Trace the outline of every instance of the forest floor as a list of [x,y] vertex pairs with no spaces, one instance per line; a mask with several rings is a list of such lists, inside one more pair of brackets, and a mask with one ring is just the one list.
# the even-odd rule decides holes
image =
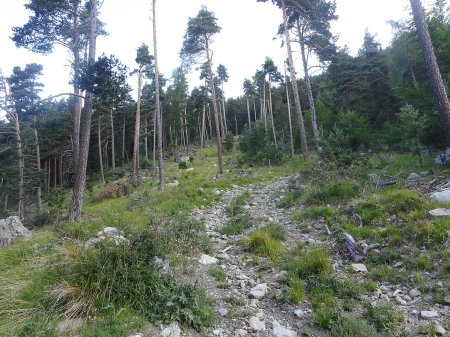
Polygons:
[[[316,159],[306,163],[298,158],[273,167],[238,166],[234,156],[226,156],[227,173],[221,176],[216,175],[214,150],[197,150],[187,169],[179,168],[176,162],[166,161],[167,177],[177,177],[178,184],[168,185],[164,193],[156,192],[157,177],[146,173],[138,189],[118,192],[117,184],[128,186],[125,179],[92,188],[87,198],[83,222],[76,225],[65,223],[53,224],[34,229],[32,243],[23,241],[0,251],[0,336],[124,336],[276,336],[330,336],[353,337],[447,335],[450,330],[450,257],[449,244],[450,222],[449,218],[431,218],[427,213],[432,209],[448,206],[429,200],[429,194],[450,179],[448,172],[429,163],[421,168],[413,156],[388,154],[375,155],[356,165],[343,168],[325,164]],[[165,315],[154,308],[149,313],[145,306],[151,299],[127,301],[128,290],[142,287],[129,284],[133,278],[128,277],[116,286],[98,276],[104,273],[107,280],[109,260],[92,262],[91,250],[87,254],[84,245],[105,227],[117,227],[133,248],[133,235],[149,231],[154,242],[152,248],[164,270],[180,284],[192,284],[206,292],[207,300],[180,294],[173,298],[182,307],[192,308]],[[351,257],[343,239],[345,233],[351,235],[359,246],[373,245],[373,249],[356,262]],[[372,181],[376,180],[395,179],[396,185],[379,186]],[[113,265],[111,277],[120,278],[121,265]],[[124,273],[138,273],[139,263]],[[414,172],[423,175],[413,180],[406,179]],[[101,287],[110,287],[114,290],[106,296]],[[86,280],[78,277],[85,272]]]

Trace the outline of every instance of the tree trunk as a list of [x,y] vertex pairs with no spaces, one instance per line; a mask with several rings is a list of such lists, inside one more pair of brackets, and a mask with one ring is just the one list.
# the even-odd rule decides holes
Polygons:
[[206,122],[205,118],[206,112],[206,107],[204,103],[203,108],[202,119],[201,136],[201,148],[204,148],[205,146],[205,135],[206,129],[205,131],[206,126]]
[[103,165],[102,145],[101,136],[101,116],[99,113],[98,120],[98,139],[99,157],[100,176],[100,182],[101,184],[105,184],[104,172]]
[[53,167],[54,172],[53,181],[53,188],[56,188],[57,186],[57,176],[58,178],[57,171],[57,157],[55,154],[54,158]]
[[424,56],[426,66],[434,97],[448,144],[450,146],[450,105],[443,80],[438,66],[427,25],[423,8],[420,0],[410,0],[412,10],[421,48]]
[[313,137],[316,148],[319,153],[323,151],[320,146],[320,138],[317,123],[316,112],[314,100],[309,74],[308,68],[308,64],[305,52],[305,46],[303,34],[303,31],[300,26],[299,20],[297,20],[297,26],[302,59],[303,66],[305,78],[306,87],[310,106],[311,120],[313,133]]
[[156,110],[154,111],[153,124],[153,167],[156,167],[156,136],[157,132],[156,127],[157,129],[156,116]]
[[122,159],[124,164],[125,162],[125,149],[126,143],[125,145],[126,139],[126,119],[125,115],[124,115],[122,131]]
[[41,181],[41,167],[40,150],[38,134],[37,130],[36,121],[37,120],[36,116],[33,116],[33,130],[35,143],[36,155],[36,165],[37,181],[36,194],[38,206],[38,210],[40,214],[43,210],[42,194]]
[[263,99],[262,110],[264,121],[265,128],[267,131],[267,116],[266,99],[266,89],[265,82],[265,78],[264,76],[263,83]]
[[219,118],[219,114],[217,104],[217,99],[215,90],[214,79],[212,69],[212,64],[211,57],[209,49],[209,38],[205,33],[205,39],[206,43],[205,47],[205,51],[207,55],[208,68],[210,80],[210,84],[213,103],[213,109],[215,116],[216,139],[218,155],[219,174],[223,174],[224,170],[222,156],[222,145],[220,131]]
[[111,133],[111,159],[112,169],[114,172],[115,168],[115,136],[114,125],[113,110],[111,107],[110,111],[110,115]]
[[159,179],[159,190],[162,191],[164,190],[164,174],[162,140],[162,114],[160,106],[159,77],[158,64],[157,41],[156,18],[156,0],[153,0],[153,33],[154,55],[155,83],[155,100],[157,120],[157,127],[158,149],[158,157]]
[[235,124],[235,135],[238,136],[238,127],[237,118],[236,109],[233,109],[234,118]]
[[286,95],[288,111],[288,116],[289,126],[290,136],[291,150],[291,154],[293,158],[295,154],[294,144],[293,133],[292,125],[291,112],[291,106],[289,92],[288,83],[286,80]]
[[250,129],[251,125],[250,109],[249,101],[249,99],[247,96],[246,98],[247,109],[248,117],[248,126]]
[[272,125],[272,129],[275,146],[277,149],[278,147],[278,145],[276,135],[275,127],[274,122],[273,111],[273,107],[271,89],[271,83],[270,74],[269,77],[269,111],[271,119]]
[[226,117],[225,100],[223,84],[223,80],[221,84],[222,88],[222,92],[223,98],[222,96],[223,114],[225,130],[224,133],[227,133],[228,132],[227,125]]
[[256,124],[257,117],[256,102],[257,101],[253,100],[254,115],[255,120],[254,118],[254,120]]
[[300,98],[297,84],[295,68],[292,55],[291,43],[289,33],[289,29],[287,21],[286,6],[285,0],[281,0],[282,8],[283,20],[285,35],[287,51],[289,63],[290,74],[294,97],[297,119],[298,126],[300,131],[302,150],[303,156],[305,160],[308,159],[309,155],[304,124],[301,106],[300,103]]
[[140,109],[141,101],[142,79],[144,70],[142,67],[139,71],[138,80],[138,89],[137,106],[135,119],[134,138],[133,152],[132,165],[132,183],[137,186],[138,180],[138,175],[137,177],[138,167],[139,147],[140,125]]
[[[72,147],[74,163],[78,163],[80,144],[80,123],[82,104],[80,95],[81,93],[79,86],[78,81],[74,81],[73,89],[74,95],[74,105],[72,115],[73,122],[72,137]],[[74,45],[72,49],[74,60],[73,66],[74,72],[74,78],[78,79],[80,70],[81,59],[80,58],[80,44],[79,21],[79,7],[81,1],[77,0],[73,2],[73,23]]]
[[147,128],[148,119],[147,121],[148,116],[146,115],[144,119],[144,148],[145,158],[148,159],[148,137],[147,132],[148,134],[148,126]]
[[24,210],[24,159],[22,149],[19,118],[17,113],[13,113],[15,128],[16,145],[18,157],[19,181],[18,189],[19,189],[18,215],[21,220],[23,220],[25,215]]
[[[80,126],[80,144],[79,157],[76,163],[75,174],[75,183],[73,189],[73,193],[72,200],[69,212],[69,220],[73,222],[81,220],[81,211],[83,203],[83,198],[86,181],[86,171],[89,151],[89,147],[91,123],[93,98],[93,93],[87,91],[85,101],[85,106],[81,113]],[[95,62],[96,46],[97,11],[97,0],[91,0],[90,34],[89,43],[89,62]]]

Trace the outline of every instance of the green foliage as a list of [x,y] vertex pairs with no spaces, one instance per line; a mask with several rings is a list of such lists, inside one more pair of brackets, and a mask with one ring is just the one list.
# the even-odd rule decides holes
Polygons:
[[293,212],[291,215],[291,219],[297,221],[303,220],[306,219],[316,219],[322,217],[328,219],[330,219],[338,214],[339,213],[332,208],[328,206],[320,205],[317,206],[311,206],[297,212]]
[[92,202],[99,202],[105,199],[110,198],[114,198],[130,194],[134,189],[133,185],[131,183],[123,181],[123,182],[112,183],[105,186],[101,188],[101,191],[92,197]]
[[396,329],[396,325],[403,320],[403,316],[397,312],[394,306],[390,304],[381,304],[374,306],[370,305],[366,305],[364,310],[363,316],[367,321],[375,327],[378,332],[394,332]]
[[239,297],[231,296],[226,298],[225,297],[225,301],[234,307],[244,306],[246,303],[244,299]]
[[178,168],[181,169],[187,169],[187,163],[188,162],[182,161],[178,163]]
[[287,270],[289,276],[297,278],[306,278],[310,276],[324,276],[330,274],[332,269],[329,255],[327,250],[322,247],[314,246],[304,252],[302,251],[295,251],[287,255],[283,264],[283,269]]
[[406,283],[408,279],[408,275],[405,271],[401,271],[394,268],[392,268],[386,265],[381,265],[377,267],[372,269],[369,274],[370,278],[377,281],[384,281],[389,282],[395,284],[401,284]]
[[359,194],[359,190],[358,186],[354,183],[349,181],[340,181],[336,182],[330,182],[325,185],[320,185],[313,187],[308,191],[303,200],[306,204],[313,205],[318,205],[330,203],[339,203],[353,198]]
[[269,225],[259,229],[252,232],[249,237],[245,242],[246,249],[251,252],[259,256],[266,256],[272,259],[276,259],[285,249],[284,245],[282,244],[281,240],[284,239],[285,232],[283,227],[279,225]]
[[254,223],[255,222],[253,218],[246,213],[240,213],[230,218],[227,223],[224,227],[220,228],[219,232],[223,235],[236,235],[241,233],[245,230],[252,227]]
[[373,326],[369,325],[361,319],[357,319],[346,317],[341,316],[338,320],[332,327],[331,332],[332,336],[337,337],[377,337],[378,335],[377,331]]
[[251,196],[249,192],[245,192],[240,195],[232,199],[229,204],[225,209],[226,212],[228,216],[232,217],[237,215],[243,213],[244,211],[243,207],[248,200],[249,202],[249,200]]
[[225,281],[227,276],[226,272],[219,268],[215,267],[211,267],[208,271],[209,274],[215,278],[217,282],[223,282]]
[[231,152],[233,150],[234,142],[234,138],[233,133],[229,131],[225,135],[224,144],[224,148],[227,152]]
[[191,326],[198,330],[212,324],[213,316],[211,303],[202,290],[192,285],[178,283],[173,276],[161,272],[153,260],[158,249],[153,242],[151,233],[143,233],[132,238],[130,244],[117,245],[105,243],[97,249],[75,249],[70,252],[68,265],[62,265],[61,280],[52,293],[54,297],[57,310],[66,315],[83,315],[88,316],[94,314],[96,309],[104,307],[110,303],[121,306],[129,306],[137,312],[149,319],[167,322],[178,321]]
[[139,162],[140,163],[140,167],[145,170],[150,170],[154,169],[153,163],[152,160],[151,160],[147,158],[141,158]]
[[267,131],[264,125],[261,121],[258,121],[250,127],[245,129],[239,138],[239,148],[244,156],[245,161],[252,163],[261,163],[265,161],[273,163],[278,163],[281,159],[281,152],[276,150],[274,143],[270,139]]

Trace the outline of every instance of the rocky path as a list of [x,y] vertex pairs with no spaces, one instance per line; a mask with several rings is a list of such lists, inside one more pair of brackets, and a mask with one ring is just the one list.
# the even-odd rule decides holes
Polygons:
[[[245,251],[239,243],[250,231],[270,223],[276,223],[284,226],[288,234],[285,244],[291,247],[300,241],[313,240],[306,235],[301,233],[289,219],[285,210],[276,207],[277,199],[274,192],[284,192],[289,182],[287,177],[265,185],[253,185],[242,187],[235,186],[230,190],[222,191],[222,199],[210,208],[196,209],[192,212],[191,217],[205,222],[208,234],[213,242],[213,256],[201,256],[197,277],[202,286],[206,288],[209,295],[214,299],[219,318],[214,328],[204,332],[201,336],[218,336],[223,337],[246,336],[262,336],[291,337],[300,335],[298,331],[306,332],[315,329],[309,324],[311,311],[306,302],[295,306],[284,303],[277,299],[282,295],[281,282],[283,278],[283,273],[273,268],[270,260],[261,258],[257,260]],[[243,206],[255,221],[253,227],[238,235],[232,236],[221,235],[219,231],[227,222],[228,218],[225,209],[231,200],[245,192],[249,192],[252,198]],[[211,268],[223,270],[227,278],[222,282],[218,282],[210,273]],[[314,332],[309,336],[325,336],[324,332]]]

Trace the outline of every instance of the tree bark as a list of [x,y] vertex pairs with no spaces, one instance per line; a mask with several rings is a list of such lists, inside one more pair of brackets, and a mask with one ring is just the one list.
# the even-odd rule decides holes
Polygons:
[[291,106],[289,92],[288,83],[286,80],[286,95],[288,111],[288,115],[289,127],[290,134],[291,152],[291,156],[294,157],[295,153],[294,145],[293,132],[292,126],[291,111]]
[[301,140],[302,150],[303,156],[305,160],[308,159],[309,155],[308,147],[307,143],[303,117],[302,112],[299,93],[297,84],[296,73],[292,55],[292,51],[286,12],[286,5],[285,0],[281,0],[283,19],[287,51],[289,63],[290,74],[294,97],[298,127],[299,127]]
[[217,99],[215,90],[214,79],[212,69],[212,64],[211,57],[209,49],[209,38],[205,33],[205,40],[206,42],[205,47],[205,51],[207,55],[208,68],[210,80],[210,84],[213,104],[213,109],[215,116],[216,139],[218,155],[219,174],[223,174],[224,170],[222,156],[222,144],[221,139],[219,119],[219,115],[217,103]]
[[19,219],[23,220],[25,215],[24,208],[24,159],[23,155],[21,137],[20,130],[20,126],[18,114],[14,112],[13,114],[14,118],[15,129],[16,145],[18,157],[19,181],[18,190],[19,188],[19,194],[18,215]]
[[311,120],[313,133],[313,137],[316,148],[320,154],[322,152],[322,148],[320,146],[320,138],[317,123],[316,111],[315,106],[310,79],[308,68],[308,64],[305,52],[305,46],[303,32],[301,28],[298,19],[297,22],[297,26],[299,38],[299,42],[301,51],[302,60],[304,72],[306,87],[310,106]]
[[206,107],[204,103],[203,108],[202,119],[201,136],[201,148],[204,148],[205,146],[205,135],[206,129],[205,131],[206,126],[206,122],[205,118],[206,112]]
[[138,76],[138,91],[137,104],[135,120],[134,137],[133,153],[132,164],[132,182],[135,186],[138,182],[138,178],[137,174],[138,170],[139,145],[140,127],[140,110],[141,100],[142,80],[144,69],[140,68]]
[[79,87],[78,80],[80,69],[81,60],[80,55],[80,44],[79,21],[79,9],[80,1],[78,0],[73,2],[73,23],[74,45],[72,49],[74,60],[73,66],[75,79],[73,87],[74,99],[74,105],[72,115],[73,123],[72,136],[73,141],[72,146],[74,162],[76,163],[78,162],[80,143],[80,121],[82,105],[80,96],[81,92]]
[[410,0],[413,16],[425,62],[429,79],[433,93],[434,98],[441,120],[442,125],[444,130],[448,145],[450,145],[450,104],[443,80],[440,72],[428,29],[423,8],[420,0]]
[[248,116],[248,126],[250,129],[251,125],[250,109],[249,99],[250,98],[246,97],[247,110]]
[[101,184],[105,184],[104,172],[103,165],[102,145],[101,136],[101,116],[99,113],[98,118],[98,141],[99,157],[100,177],[100,182]]
[[[83,198],[86,181],[86,173],[89,150],[90,133],[92,113],[93,93],[87,91],[85,101],[85,106],[82,110],[80,121],[80,144],[79,157],[75,167],[75,183],[73,189],[73,193],[72,200],[69,212],[69,220],[72,222],[81,220],[81,211],[83,203]],[[97,11],[97,0],[91,0],[90,34],[89,45],[89,62],[95,62],[96,46]]]
[[157,122],[158,153],[159,182],[159,190],[162,191],[164,190],[164,165],[163,161],[162,138],[162,114],[160,104],[159,79],[158,60],[157,45],[156,6],[156,0],[153,0],[153,33],[154,55],[155,81],[155,99]]
[[278,145],[276,137],[276,132],[274,123],[273,110],[272,96],[271,89],[271,79],[269,74],[269,111],[271,119],[272,125],[272,130],[274,139],[275,147],[278,148]]
[[41,165],[39,140],[38,135],[36,123],[37,119],[36,116],[33,116],[33,131],[35,140],[36,158],[36,165],[37,181],[36,194],[38,206],[38,211],[41,213],[43,210],[42,194],[41,181]]
[[114,172],[115,168],[115,136],[114,125],[113,110],[111,107],[110,111],[111,137],[111,159],[112,169]]

